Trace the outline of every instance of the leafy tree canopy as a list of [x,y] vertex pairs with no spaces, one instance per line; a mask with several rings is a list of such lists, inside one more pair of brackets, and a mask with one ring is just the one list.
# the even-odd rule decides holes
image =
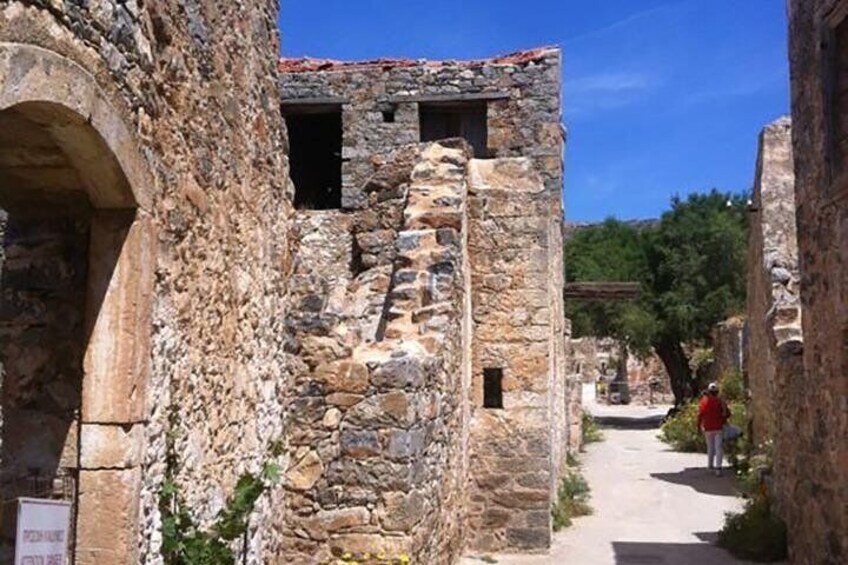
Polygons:
[[705,194],[691,194],[685,200],[678,197],[672,198],[671,207],[656,224],[633,225],[613,219],[577,231],[565,244],[567,281],[639,281],[643,288],[639,300],[628,302],[591,301],[567,303],[566,314],[573,322],[574,334],[616,338],[643,355],[653,349],[663,361],[671,377],[676,396],[680,401],[688,386],[690,394],[695,386],[682,345],[686,343],[708,341],[712,327],[717,323],[744,310],[746,285],[745,272],[747,229],[746,195],[722,193],[715,190]]

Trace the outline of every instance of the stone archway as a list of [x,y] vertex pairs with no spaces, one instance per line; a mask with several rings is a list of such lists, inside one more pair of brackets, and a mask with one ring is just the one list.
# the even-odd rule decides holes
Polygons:
[[[149,213],[152,183],[131,133],[89,73],[75,63],[50,51],[30,45],[0,43],[0,206],[7,212],[3,249],[9,251],[0,286],[0,361],[5,366],[1,408],[15,420],[2,419],[3,428],[12,430],[0,448],[9,461],[0,461],[0,470],[10,469],[13,495],[18,475],[34,472],[42,494],[55,494],[57,482],[71,487],[76,504],[76,564],[135,562],[144,431],[147,418],[146,389],[150,368],[151,315],[155,238]],[[27,433],[38,441],[19,441]]]

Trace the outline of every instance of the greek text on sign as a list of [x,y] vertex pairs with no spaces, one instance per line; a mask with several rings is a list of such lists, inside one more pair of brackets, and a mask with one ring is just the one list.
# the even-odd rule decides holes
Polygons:
[[66,565],[71,512],[71,502],[26,498],[19,498],[15,555],[15,565]]

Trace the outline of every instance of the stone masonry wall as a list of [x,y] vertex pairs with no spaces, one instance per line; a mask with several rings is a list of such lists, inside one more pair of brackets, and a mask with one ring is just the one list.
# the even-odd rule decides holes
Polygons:
[[752,203],[748,250],[747,331],[745,367],[750,394],[749,411],[754,442],[759,443],[774,438],[777,356],[776,345],[789,339],[800,339],[801,325],[797,240],[795,218],[795,189],[791,139],[791,121],[787,118],[781,118],[764,129],[761,136]]
[[[778,368],[785,364],[796,367],[777,378],[775,466],[776,489],[790,532],[790,559],[795,563],[844,563],[848,557],[848,482],[844,479],[848,460],[848,368],[848,189],[844,152],[845,123],[848,118],[844,93],[848,68],[846,22],[848,3],[844,0],[792,0],[788,3],[792,92],[792,124],[801,296],[803,315],[803,348],[797,342],[778,343],[777,352],[788,360],[778,360]],[[803,371],[794,360],[799,359],[803,349]]]
[[718,381],[730,372],[742,373],[745,363],[744,331],[745,321],[742,317],[733,317],[713,325],[711,332],[711,341],[714,358],[707,370],[708,378],[712,381]]
[[[419,103],[427,101],[478,101],[487,103],[488,147],[491,157],[530,157],[552,195],[559,195],[562,189],[562,131],[560,109],[561,54],[557,48],[546,48],[488,60],[459,62],[429,62],[402,60],[384,60],[360,63],[348,63],[308,59],[283,59],[280,63],[280,90],[284,103],[331,101],[341,103],[343,111],[343,168],[342,207],[347,208],[362,208],[367,200],[360,189],[375,170],[371,158],[403,145],[419,142]],[[382,111],[394,111],[394,122],[384,123]]]
[[[530,160],[507,159],[490,161],[473,160],[470,178],[470,246],[474,327],[471,401],[471,457],[469,477],[469,546],[478,551],[543,550],[550,545],[552,491],[556,486],[559,463],[552,458],[563,453],[561,446],[552,446],[555,439],[564,442],[565,429],[557,428],[555,403],[565,403],[564,385],[554,369],[558,345],[552,339],[553,328],[563,329],[553,321],[552,314],[556,309],[549,281],[550,245],[548,219],[549,201],[542,179],[534,173]],[[499,369],[503,372],[503,409],[483,407],[484,368]]]
[[[550,544],[550,505],[564,467],[567,449],[579,446],[579,426],[579,387],[568,385],[562,293],[563,275],[562,234],[562,160],[563,138],[560,110],[560,50],[540,49],[483,61],[445,62],[394,60],[355,62],[282,59],[280,85],[284,111],[304,111],[311,107],[340,108],[342,116],[342,210],[366,213],[388,197],[374,198],[371,176],[385,164],[382,155],[420,138],[420,114],[427,104],[486,104],[486,156],[496,160],[472,160],[469,166],[470,229],[466,259],[471,265],[469,326],[473,364],[470,395],[462,396],[462,408],[472,426],[464,431],[471,456],[467,477],[470,498],[467,542],[470,547],[487,550],[516,549],[544,550]],[[483,368],[504,368],[504,410],[483,409]],[[392,231],[356,238],[354,247],[370,263],[392,253],[378,248],[391,240]],[[361,223],[354,217],[351,227]]]
[[[0,41],[36,45],[71,60],[91,76],[131,134],[119,142],[136,148],[143,157],[150,201],[141,204],[136,220],[156,244],[145,248],[139,276],[148,269],[155,271],[154,304],[148,333],[132,339],[151,340],[147,412],[134,422],[132,437],[142,437],[142,460],[119,469],[105,468],[92,473],[84,489],[98,491],[107,502],[113,487],[143,481],[140,497],[111,496],[116,518],[128,517],[124,535],[137,537],[137,554],[131,562],[160,563],[158,493],[163,478],[166,434],[174,435],[180,463],[178,483],[192,513],[204,523],[219,511],[241,472],[258,469],[269,457],[270,445],[283,438],[283,394],[287,386],[281,326],[289,260],[287,231],[291,205],[276,82],[276,1],[225,3],[203,0],[55,2],[29,0],[0,3]],[[267,562],[264,554],[275,554],[280,514],[264,498],[247,543],[250,563]],[[97,540],[99,553],[79,557],[77,562],[124,562],[121,538]],[[14,81],[38,70],[21,60]],[[283,504],[281,488],[272,493],[274,507]],[[67,88],[45,79],[44,90]]]
[[369,199],[368,208],[352,213],[337,211],[297,212],[298,240],[288,325],[297,360],[288,437],[295,456],[287,477],[286,558],[298,563],[316,563],[349,551],[411,555],[415,563],[452,563],[463,550],[467,437],[466,401],[469,384],[470,343],[467,316],[469,286],[467,273],[465,208],[467,149],[435,144],[402,148],[388,156],[362,189]]

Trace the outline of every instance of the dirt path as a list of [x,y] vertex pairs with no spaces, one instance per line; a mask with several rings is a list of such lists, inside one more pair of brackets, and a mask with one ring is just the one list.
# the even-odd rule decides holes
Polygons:
[[[603,414],[617,425],[629,424],[637,427],[605,429],[605,442],[590,445],[582,458],[584,473],[592,489],[593,515],[577,519],[572,527],[556,535],[550,555],[540,556],[494,556],[501,565],[559,564],[576,565],[720,565],[742,563],[711,543],[722,524],[724,513],[741,508],[741,501],[733,495],[733,480],[729,473],[717,478],[705,470],[705,456],[672,452],[656,438],[657,432],[645,418],[664,412],[660,410],[650,411],[642,407],[603,408]],[[480,559],[467,558],[462,565],[480,565]]]

